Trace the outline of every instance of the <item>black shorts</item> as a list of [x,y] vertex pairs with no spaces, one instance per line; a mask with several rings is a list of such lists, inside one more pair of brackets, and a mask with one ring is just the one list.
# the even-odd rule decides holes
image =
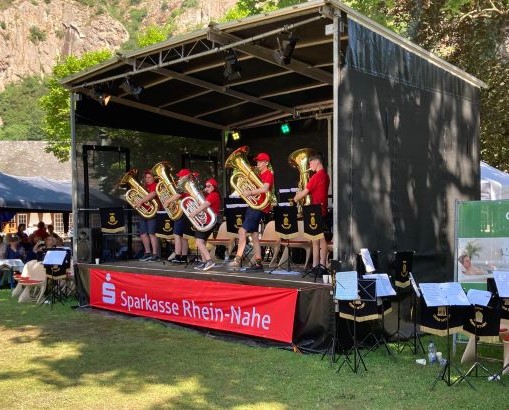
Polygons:
[[195,233],[195,238],[198,239],[207,240],[215,229],[215,226],[207,231],[204,232],[196,230]]

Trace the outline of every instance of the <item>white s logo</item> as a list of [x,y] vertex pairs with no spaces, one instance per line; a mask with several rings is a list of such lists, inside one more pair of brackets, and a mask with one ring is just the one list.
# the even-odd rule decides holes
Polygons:
[[106,276],[106,282],[103,283],[102,288],[102,297],[103,303],[112,305],[116,303],[116,298],[115,285],[112,283],[108,283],[111,279],[111,275],[108,273]]

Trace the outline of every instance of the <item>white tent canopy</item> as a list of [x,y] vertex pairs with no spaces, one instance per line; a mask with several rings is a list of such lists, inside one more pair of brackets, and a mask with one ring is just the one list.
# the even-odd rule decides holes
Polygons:
[[480,166],[480,174],[481,178],[480,183],[481,200],[490,200],[509,199],[509,174],[499,170],[481,161]]

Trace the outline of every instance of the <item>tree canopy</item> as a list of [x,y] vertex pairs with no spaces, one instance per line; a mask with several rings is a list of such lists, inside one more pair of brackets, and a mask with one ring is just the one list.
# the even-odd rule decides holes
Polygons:
[[70,96],[68,91],[60,84],[60,80],[70,75],[95,65],[111,57],[111,51],[105,50],[92,52],[86,53],[81,57],[71,56],[67,57],[64,61],[57,63],[53,69],[53,73],[48,82],[48,93],[39,100],[41,106],[45,113],[43,121],[43,129],[48,140],[47,152],[52,152],[60,161],[68,161],[70,153],[71,132],[70,127]]

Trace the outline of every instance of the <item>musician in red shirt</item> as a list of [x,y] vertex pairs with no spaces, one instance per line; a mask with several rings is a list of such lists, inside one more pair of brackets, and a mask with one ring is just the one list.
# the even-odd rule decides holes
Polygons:
[[[157,225],[157,219],[156,216],[148,219],[146,218],[141,218],[139,229],[140,237],[144,247],[144,255],[139,259],[143,261],[160,261],[159,252],[159,240],[156,235]],[[136,202],[136,208],[141,207],[143,203],[156,199],[159,203],[156,190],[157,183],[150,169],[146,169],[144,172],[144,176],[145,188],[148,194]]]
[[[206,192],[205,201],[199,207],[189,214],[189,218],[194,218],[201,212],[209,208],[213,211],[216,216],[220,213],[221,199],[218,189],[218,182],[213,178],[209,178],[205,183],[205,194]],[[197,248],[200,252],[202,262],[194,269],[206,271],[214,267],[215,264],[206,246],[206,241],[215,228],[213,227],[207,231],[203,232],[196,230],[195,235]]]
[[[330,183],[330,179],[323,165],[323,158],[322,154],[318,153],[309,157],[310,170],[314,172],[303,191],[298,191],[294,197],[295,202],[299,201],[309,194],[311,198],[311,205],[321,205],[322,223],[322,233],[324,229],[325,217],[327,213],[328,197],[328,192]],[[313,249],[313,266],[312,271],[317,275],[327,274],[326,262],[327,254],[327,246],[325,237],[322,234],[321,238],[312,241]]]
[[[269,203],[264,209],[260,210],[249,207],[246,211],[242,227],[238,230],[239,238],[237,252],[234,260],[229,263],[228,267],[234,269],[238,269],[241,264],[242,258],[247,241],[247,236],[250,232],[254,252],[255,262],[254,266],[247,268],[248,271],[263,271],[261,252],[261,247],[259,241],[259,236],[258,229],[260,221],[271,211],[272,205]],[[262,187],[255,189],[243,191],[243,195],[248,197],[256,195],[265,194],[267,195],[271,193],[274,182],[274,175],[269,168],[270,156],[266,153],[261,152],[254,159],[257,163],[256,167],[259,172],[259,178],[263,185]]]

